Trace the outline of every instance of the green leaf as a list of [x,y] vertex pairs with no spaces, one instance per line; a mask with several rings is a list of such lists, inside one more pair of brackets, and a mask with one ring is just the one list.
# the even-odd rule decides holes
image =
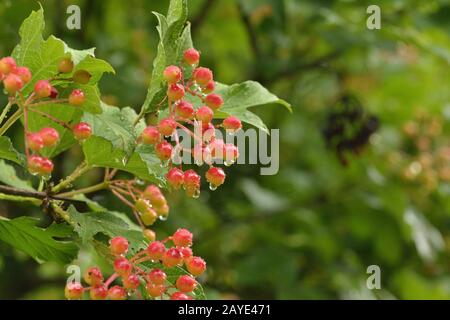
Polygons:
[[149,146],[138,146],[135,151],[129,158],[124,151],[118,149],[114,149],[112,143],[101,137],[93,136],[83,143],[83,150],[87,163],[93,166],[114,168],[120,170],[128,172],[141,179],[160,184],[164,182],[164,176],[166,172],[167,168],[161,168],[159,159],[155,155],[153,147]]
[[94,57],[88,54],[81,62],[76,65],[73,72],[80,70],[86,70],[91,74],[91,78],[89,82],[92,85],[98,83],[104,73],[111,73],[115,74],[115,71],[111,65],[107,62],[103,60]]
[[146,247],[147,245],[141,229],[130,222],[125,222],[126,215],[119,213],[103,212],[95,211],[97,212],[79,213],[74,207],[70,207],[68,211],[75,224],[74,229],[84,243],[91,241],[96,234],[101,233],[109,237],[122,236],[128,239],[131,251],[135,252]]
[[93,135],[102,137],[111,142],[114,148],[122,150],[129,156],[134,150],[136,143],[137,136],[135,130],[134,122],[137,117],[136,111],[128,107],[120,109],[120,108],[101,103],[101,107],[102,113],[97,115],[89,114],[85,114],[81,120],[90,124],[92,128]]
[[2,136],[0,138],[0,159],[4,159],[9,160],[21,165],[25,163],[25,157],[17,151],[15,149],[12,144],[11,140],[8,137]]
[[21,179],[17,176],[16,172],[13,166],[9,165],[4,161],[0,159],[0,181],[10,186],[21,189],[28,190],[33,190],[33,188],[30,183],[29,181],[25,181]]
[[22,217],[11,220],[0,217],[0,239],[18,249],[28,254],[40,263],[50,261],[65,264],[70,263],[76,256],[79,248],[72,242],[60,240],[55,240],[69,237],[73,234],[70,226],[63,224],[53,224],[45,230],[36,226],[37,219],[29,217]]

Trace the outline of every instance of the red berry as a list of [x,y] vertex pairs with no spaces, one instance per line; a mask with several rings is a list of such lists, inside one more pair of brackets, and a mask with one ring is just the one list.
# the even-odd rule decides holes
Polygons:
[[127,294],[125,289],[117,285],[115,285],[108,290],[108,298],[112,300],[126,300],[127,296]]
[[176,114],[177,116],[185,120],[188,119],[186,120],[192,119],[195,113],[195,109],[194,108],[191,104],[187,102],[182,100],[176,106],[176,110],[175,108]]
[[218,94],[211,93],[205,98],[205,102],[207,106],[214,110],[218,110],[219,108],[223,106],[224,102],[222,96]]
[[188,187],[200,187],[200,184],[201,178],[194,170],[190,169],[190,170],[185,171],[184,176],[184,184]]
[[164,70],[163,74],[164,80],[170,84],[174,84],[180,81],[182,77],[182,72],[180,68],[172,65],[173,66],[169,66]]
[[182,254],[184,261],[186,261],[192,257],[193,255],[192,249],[189,247],[184,247],[180,248],[180,250]]
[[169,248],[163,255],[162,258],[162,262],[165,267],[170,268],[174,267],[182,263],[183,259],[183,257],[180,250],[177,248],[171,247],[173,248]]
[[174,132],[177,126],[177,123],[171,118],[166,118],[162,120],[161,120],[158,126],[158,129],[161,134],[165,136],[171,136]]
[[52,87],[49,81],[45,80],[40,80],[35,83],[34,91],[35,93],[38,98],[46,98],[50,96],[51,94],[51,89]]
[[167,94],[169,98],[173,101],[177,101],[182,99],[185,95],[185,91],[184,87],[180,84],[171,84],[168,89]]
[[49,175],[51,174],[54,168],[54,164],[53,163],[50,159],[46,158],[42,158],[40,172],[39,170],[39,174],[44,176]]
[[30,149],[34,151],[40,151],[44,146],[44,142],[42,136],[38,133],[29,133],[27,136],[27,144]]
[[215,83],[212,79],[207,85],[202,87],[202,89],[203,93],[208,94],[212,93],[215,89]]
[[221,139],[214,139],[209,145],[209,146],[211,150],[211,154],[214,159],[223,159],[224,155],[224,148],[225,144],[223,140]]
[[53,128],[49,127],[44,127],[46,128],[42,128],[39,132],[39,136],[40,135],[43,141],[44,146],[46,147],[50,147],[55,146],[59,139],[59,134],[57,130]]
[[223,127],[227,130],[237,131],[238,130],[242,128],[242,124],[240,120],[236,117],[232,116],[230,116],[223,120]]
[[82,298],[84,290],[83,286],[79,283],[77,282],[70,282],[72,283],[68,283],[65,288],[65,295],[66,299],[73,300],[78,300]]
[[184,178],[184,174],[183,171],[177,168],[171,168],[166,175],[166,178],[169,185],[173,188],[177,190],[183,185]]
[[165,272],[160,269],[152,269],[148,274],[148,276],[151,282],[157,285],[161,285],[164,284],[167,278],[167,276]]
[[151,241],[155,241],[156,237],[156,235],[154,231],[150,229],[145,229],[143,232],[144,236],[149,240]]
[[206,269],[206,263],[202,258],[194,256],[195,257],[190,258],[186,263],[186,267],[187,269],[192,275],[197,276],[201,275]]
[[148,200],[153,204],[151,205],[158,206],[156,207],[166,204],[166,200],[160,189],[155,185],[150,185],[148,186],[147,186],[143,193],[143,197]]
[[210,108],[206,106],[203,106],[199,108],[196,113],[196,118],[197,120],[202,122],[203,123],[210,123],[212,120],[214,115],[214,111]]
[[225,144],[223,154],[224,152],[225,165],[234,163],[239,156],[239,154],[238,147],[232,144]]
[[184,292],[191,292],[196,288],[197,284],[196,280],[191,276],[189,275],[182,275],[177,279],[176,284],[176,286],[179,291]]
[[16,75],[11,73],[4,79],[4,85],[6,92],[10,95],[14,95],[19,91],[21,90],[24,84],[22,80],[19,76]]
[[185,50],[183,57],[184,55],[184,57],[185,62],[189,65],[196,65],[199,63],[200,59],[200,54],[196,49],[192,48]]
[[170,159],[172,155],[173,148],[171,144],[164,140],[156,145],[155,150],[155,152],[158,158],[162,161],[166,161]]
[[164,285],[159,285],[151,283],[148,283],[146,287],[147,292],[151,297],[155,298],[161,296],[165,292],[166,288]]
[[124,257],[118,257],[114,262],[114,269],[117,274],[123,277],[129,275],[132,270],[133,266],[129,260]]
[[141,135],[142,142],[145,144],[152,145],[158,143],[160,140],[161,136],[157,127],[151,126],[147,126],[143,131]]
[[129,246],[128,240],[125,238],[120,236],[116,236],[110,240],[110,250],[113,255],[123,255],[127,253]]
[[80,122],[73,127],[73,132],[74,136],[76,139],[81,141],[87,139],[91,136],[92,132],[91,126],[88,124],[84,122]]
[[64,58],[59,62],[58,67],[58,72],[63,73],[70,73],[73,71],[74,65],[73,61],[69,58]]
[[134,274],[130,274],[130,275],[124,278],[123,280],[123,284],[125,288],[129,290],[133,290],[138,288],[140,283],[140,280],[138,276]]
[[0,60],[0,73],[2,73],[5,75],[7,75],[12,72],[15,71],[17,65],[15,59],[11,57],[5,57],[1,59]]
[[59,93],[58,94],[58,90],[56,88],[52,87],[51,90],[50,98],[53,99],[57,98]]
[[175,292],[171,295],[170,299],[173,300],[191,300],[193,299],[184,293],[180,292]]
[[207,68],[201,67],[197,68],[196,68],[193,73],[193,79],[201,86],[206,86],[209,82],[213,80],[213,74],[211,70]]
[[215,167],[211,167],[207,172],[206,174],[206,178],[207,180],[212,186],[217,187],[223,184],[226,176],[224,171],[220,168]]
[[90,292],[90,296],[92,300],[104,300],[107,298],[108,294],[108,290],[106,286],[102,285],[99,285],[91,287]]
[[30,71],[27,67],[18,67],[14,72],[16,75],[20,77],[24,84],[28,83],[32,78],[32,75]]
[[31,174],[39,174],[40,170],[41,170],[41,166],[43,159],[42,157],[35,155],[33,155],[29,157],[27,163],[28,161],[28,170],[29,170]]
[[172,239],[172,240],[176,246],[183,247],[188,247],[192,245],[193,239],[193,235],[190,231],[186,229],[180,228],[173,234]]
[[72,91],[69,97],[69,104],[76,106],[79,106],[83,104],[85,100],[85,95],[83,91],[78,89],[76,89]]
[[148,247],[147,248],[147,253],[150,258],[151,259],[156,261],[161,259],[166,250],[164,243],[163,243],[159,241],[153,241],[155,242],[150,243]]
[[195,145],[192,152],[195,163],[200,166],[204,164],[205,163],[210,164],[212,159],[211,156],[211,152],[209,147],[201,144],[196,144],[198,145]]
[[103,280],[103,276],[102,273],[98,267],[92,267],[88,269],[87,269],[84,275],[84,279],[88,285],[94,286],[102,284]]

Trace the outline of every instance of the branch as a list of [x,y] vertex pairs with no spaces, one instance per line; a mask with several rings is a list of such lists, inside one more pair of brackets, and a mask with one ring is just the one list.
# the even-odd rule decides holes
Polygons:
[[53,200],[73,202],[82,202],[84,201],[74,200],[63,196],[55,195],[51,195],[45,192],[43,192],[31,190],[20,189],[3,185],[0,185],[0,192],[7,195],[23,197],[36,199],[43,200],[48,199]]
[[59,183],[59,184],[52,188],[52,193],[57,193],[64,189],[68,187],[77,179],[86,172],[91,169],[91,165],[90,167],[84,160],[74,171],[74,172],[65,179]]

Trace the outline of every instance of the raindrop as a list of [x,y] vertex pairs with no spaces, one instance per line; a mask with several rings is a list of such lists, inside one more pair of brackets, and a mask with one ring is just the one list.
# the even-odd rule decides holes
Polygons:
[[200,189],[196,189],[192,196],[192,198],[197,199],[200,197]]
[[128,161],[127,157],[123,157],[122,160],[122,164],[125,166],[127,163],[127,159]]
[[168,218],[168,216],[160,215],[159,218],[159,220],[164,221],[166,221]]
[[224,163],[224,165],[228,167],[232,166],[235,162],[235,160],[225,160]]
[[145,185],[145,181],[141,180],[142,179],[137,179],[136,182],[136,184],[141,186]]
[[209,185],[209,189],[212,191],[218,190],[216,189],[219,188],[215,185],[210,183]]

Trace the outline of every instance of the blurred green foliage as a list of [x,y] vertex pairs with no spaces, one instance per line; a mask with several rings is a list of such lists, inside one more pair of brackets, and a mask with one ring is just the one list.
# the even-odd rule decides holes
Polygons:
[[[213,69],[219,82],[229,83],[252,79],[259,81],[280,97],[293,104],[294,115],[274,107],[256,111],[270,128],[280,128],[280,172],[274,176],[260,176],[258,166],[237,166],[230,169],[226,185],[217,192],[204,191],[200,200],[191,200],[178,193],[169,196],[173,209],[170,219],[156,228],[160,235],[171,233],[177,227],[191,228],[197,238],[196,251],[209,262],[205,290],[209,298],[274,298],[278,299],[387,298],[415,299],[426,298],[450,299],[450,179],[447,171],[450,106],[450,4],[445,0],[380,0],[382,29],[370,31],[366,27],[366,8],[372,1],[345,0],[190,0],[190,17],[195,45],[203,54],[203,64]],[[116,0],[100,1],[41,0],[46,13],[47,31],[63,39],[73,48],[97,47],[97,56],[110,62],[117,72],[117,76],[107,75],[100,85],[106,102],[138,109],[144,100],[157,44],[156,20],[151,14],[152,10],[164,12],[169,1]],[[61,298],[65,276],[63,268],[51,264],[38,265],[27,256],[0,243],[0,298]],[[364,110],[378,117],[381,127],[370,139],[364,150],[347,155],[348,165],[342,165],[333,149],[327,147],[321,133],[328,116],[345,93],[357,96]],[[38,4],[31,0],[5,0],[0,3],[1,30],[0,56],[8,55],[18,40],[17,32],[21,22]],[[82,10],[82,29],[70,31],[65,27],[66,9],[69,4],[79,4]],[[40,211],[20,204],[1,201],[0,214],[14,216],[26,214],[41,217]],[[370,291],[366,287],[368,265],[380,265],[382,289]],[[70,173],[81,156],[79,150],[75,149],[58,160],[64,164],[59,175]],[[94,200],[110,206],[122,206],[106,193],[99,193]],[[82,178],[79,185],[87,185],[100,179],[101,171]],[[83,265],[94,262],[90,252],[82,252],[78,261]]]

